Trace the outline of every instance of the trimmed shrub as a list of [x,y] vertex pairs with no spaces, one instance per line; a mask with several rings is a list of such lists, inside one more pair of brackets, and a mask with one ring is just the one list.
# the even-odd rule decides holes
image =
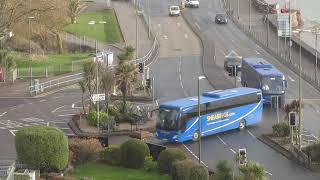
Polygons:
[[130,139],[120,145],[120,154],[121,164],[129,168],[139,168],[143,167],[145,158],[146,156],[150,155],[149,149],[147,145],[148,144],[146,144],[140,140],[136,139]]
[[[88,123],[93,126],[97,126],[98,122],[98,115],[97,111],[91,111],[88,115]],[[107,121],[107,114],[104,112],[99,112],[99,121],[100,125]]]
[[158,161],[158,165],[160,172],[169,173],[171,172],[171,170],[173,162],[180,160],[182,160],[186,159],[186,156],[182,150],[175,148],[169,148],[165,150],[164,150],[159,154]]
[[278,123],[272,126],[273,131],[273,135],[279,137],[284,137],[289,136],[290,132],[290,128],[288,123],[284,122],[280,122],[282,123]]
[[157,169],[157,162],[153,161],[153,160],[152,156],[148,156],[145,158],[144,165],[144,170],[149,171],[156,171]]
[[190,173],[190,178],[188,179],[193,180],[209,180],[209,175],[208,171],[205,167],[201,165],[197,165],[197,166],[191,168]]
[[41,126],[33,126],[31,127],[25,127],[20,129],[16,134],[15,139],[15,143],[18,159],[21,163],[26,164],[30,166],[35,168],[39,168],[43,171],[58,171],[62,170],[67,166],[69,158],[68,145],[67,139],[62,131],[57,128],[53,127]]
[[191,168],[192,168],[198,165],[198,163],[194,161],[186,159],[186,160],[179,161],[175,161],[172,166],[172,172],[171,170],[172,179],[175,180],[189,180],[190,178],[190,172]]
[[214,175],[214,179],[217,180],[232,180],[232,170],[227,160],[220,160],[217,165],[217,170],[215,174]]
[[100,143],[97,139],[87,139],[73,138],[69,140],[69,148],[73,155],[72,160],[71,162],[74,164],[82,164],[87,162],[96,161],[98,158],[98,151],[99,153],[102,149],[102,147]]
[[100,153],[100,158],[102,161],[111,165],[118,165],[120,162],[120,147],[117,145],[110,145],[110,146],[103,149]]

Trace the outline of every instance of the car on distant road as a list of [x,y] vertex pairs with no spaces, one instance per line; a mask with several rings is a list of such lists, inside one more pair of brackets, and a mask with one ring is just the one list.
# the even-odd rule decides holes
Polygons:
[[180,14],[180,10],[179,6],[173,5],[169,7],[169,16],[179,16]]
[[199,8],[199,1],[197,0],[186,0],[185,5],[186,7],[190,7]]
[[227,24],[228,22],[227,15],[225,14],[216,14],[215,19],[215,23],[220,24]]

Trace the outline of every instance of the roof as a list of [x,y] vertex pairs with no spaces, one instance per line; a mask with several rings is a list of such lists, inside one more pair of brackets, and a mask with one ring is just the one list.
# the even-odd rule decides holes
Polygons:
[[[217,100],[225,99],[236,96],[260,92],[260,90],[259,89],[243,87],[238,87],[240,88],[236,88],[224,90],[219,90],[208,92],[203,93],[200,97],[200,104],[204,104],[210,102],[219,101]],[[181,109],[197,105],[198,103],[198,97],[196,96],[192,96],[194,97],[190,97],[171,101],[164,102],[160,104],[160,108],[177,109]]]
[[264,59],[262,58],[244,58],[243,61],[244,61],[257,71],[260,75],[265,76],[283,76],[283,73],[280,71],[270,63]]

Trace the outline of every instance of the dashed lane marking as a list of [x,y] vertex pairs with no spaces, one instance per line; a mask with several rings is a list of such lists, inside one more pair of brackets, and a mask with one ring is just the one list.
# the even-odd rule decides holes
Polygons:
[[295,81],[292,77],[288,76],[288,79],[293,82],[295,82]]
[[188,39],[188,35],[185,33],[184,35],[185,39]]
[[[192,154],[195,158],[199,160],[199,158],[187,147],[184,143],[183,145],[187,150],[188,152]],[[202,160],[201,162],[204,166],[208,168],[208,167]]]
[[198,23],[196,21],[195,24],[196,26],[200,31],[201,29]]
[[63,114],[61,115],[57,115],[61,117],[68,116],[73,116],[75,114]]
[[226,142],[223,141],[221,137],[220,139],[220,136],[217,136],[220,141],[225,145],[227,145]]
[[2,112],[4,113],[0,114],[0,117],[4,116],[7,112]]
[[231,151],[235,154],[237,153],[232,149],[229,150]]
[[75,104],[72,104],[72,108],[74,108]]
[[251,133],[248,129],[247,132],[255,139],[257,138],[252,134],[254,133]]

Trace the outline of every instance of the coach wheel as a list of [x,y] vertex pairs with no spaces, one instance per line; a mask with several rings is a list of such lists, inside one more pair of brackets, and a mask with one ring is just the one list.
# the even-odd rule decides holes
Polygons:
[[246,126],[245,120],[243,119],[242,119],[239,124],[239,130],[244,130]]
[[194,132],[192,139],[194,141],[198,141],[200,136],[199,135],[199,131],[198,130]]

